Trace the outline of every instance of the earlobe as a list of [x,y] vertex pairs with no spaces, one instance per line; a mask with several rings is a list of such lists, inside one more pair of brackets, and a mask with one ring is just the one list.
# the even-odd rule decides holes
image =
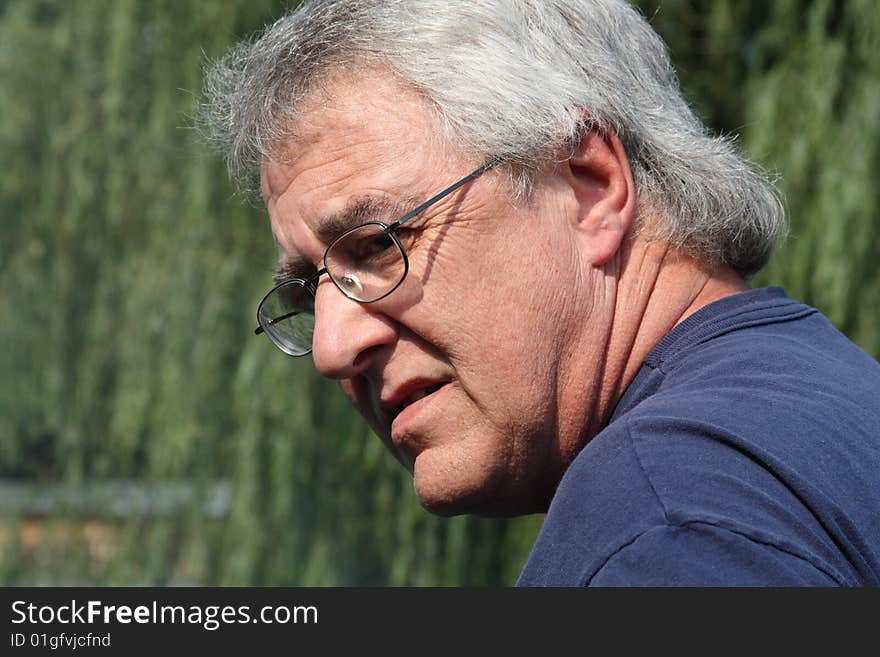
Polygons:
[[598,268],[608,262],[619,250],[623,241],[633,224],[635,216],[635,191],[630,165],[620,139],[613,132],[601,133],[595,130],[587,131],[573,150],[567,164],[568,183],[571,187],[577,202],[577,211],[574,227],[587,261]]

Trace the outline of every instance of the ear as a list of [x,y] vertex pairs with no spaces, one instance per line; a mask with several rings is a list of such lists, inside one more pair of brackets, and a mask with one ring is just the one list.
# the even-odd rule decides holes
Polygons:
[[620,139],[612,132],[602,133],[591,130],[586,132],[573,151],[562,171],[574,193],[577,203],[577,211],[575,228],[579,242],[588,262],[597,268],[610,260],[619,249],[635,218],[635,189],[629,162]]

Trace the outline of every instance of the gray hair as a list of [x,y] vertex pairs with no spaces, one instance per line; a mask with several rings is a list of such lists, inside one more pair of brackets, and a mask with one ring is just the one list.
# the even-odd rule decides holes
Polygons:
[[527,194],[536,173],[570,150],[587,129],[615,132],[623,143],[634,175],[641,230],[650,216],[650,238],[666,240],[711,266],[728,265],[744,275],[754,274],[766,263],[776,236],[786,226],[779,194],[758,170],[738,155],[731,139],[711,136],[683,99],[663,41],[636,10],[621,0],[314,0],[270,26],[256,39],[242,44],[207,70],[204,104],[199,116],[211,139],[225,152],[230,173],[244,187],[253,179],[263,158],[272,157],[294,135],[301,103],[333,72],[376,64],[387,68],[428,102],[440,133],[463,152],[484,160],[501,156],[515,194]]

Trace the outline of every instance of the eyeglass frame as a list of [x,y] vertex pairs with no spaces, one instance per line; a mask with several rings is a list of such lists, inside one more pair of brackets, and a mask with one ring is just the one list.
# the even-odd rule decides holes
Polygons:
[[[300,354],[291,354],[277,342],[270,331],[264,327],[260,317],[260,311],[264,304],[279,288],[294,283],[298,283],[315,298],[316,294],[317,282],[322,274],[327,274],[337,289],[347,298],[358,303],[373,303],[385,298],[395,291],[405,280],[409,270],[409,264],[406,250],[393,232],[404,223],[417,216],[430,207],[500,163],[501,158],[495,157],[408,212],[390,224],[379,221],[368,221],[348,229],[332,240],[325,250],[322,259],[324,266],[308,279],[291,278],[280,281],[264,295],[257,308],[257,318],[258,326],[254,331],[255,336],[264,332],[278,349],[292,357],[301,357],[311,354],[312,348]],[[385,293],[377,298],[365,301],[353,297],[339,285],[333,276],[329,274],[327,266],[327,255],[337,243],[351,233],[370,225],[378,225],[383,227],[383,232],[392,239],[403,257],[404,271],[397,283]],[[274,319],[273,323],[287,319],[300,313],[293,312]]]

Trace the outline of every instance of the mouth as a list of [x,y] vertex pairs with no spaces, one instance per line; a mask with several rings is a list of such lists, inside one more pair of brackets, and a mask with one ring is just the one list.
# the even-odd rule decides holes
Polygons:
[[399,387],[387,398],[381,402],[383,413],[388,420],[389,425],[399,425],[418,413],[420,408],[431,403],[431,397],[451,382],[444,380],[422,380],[412,380]]
[[435,392],[445,385],[445,383],[441,383],[421,389],[406,397],[397,409],[396,415],[397,415],[409,406]]
[[398,461],[412,474],[417,456],[427,447],[425,431],[430,432],[430,427],[442,418],[442,413],[438,416],[438,408],[441,412],[445,407],[444,390],[451,387],[453,381],[448,379],[415,378],[402,383],[392,390],[381,400],[382,436],[388,448]]

